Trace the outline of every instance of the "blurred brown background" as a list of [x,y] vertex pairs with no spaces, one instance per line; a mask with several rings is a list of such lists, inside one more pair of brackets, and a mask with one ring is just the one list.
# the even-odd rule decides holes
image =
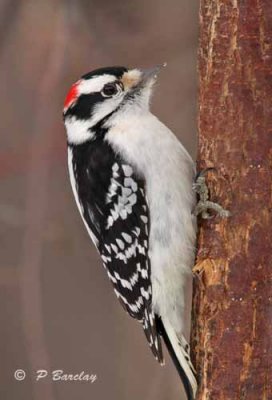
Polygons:
[[[1,181],[0,216],[1,251],[0,286],[0,349],[1,353],[0,398],[4,400],[78,400],[97,399],[126,400],[181,399],[181,384],[168,357],[164,368],[159,367],[151,354],[139,325],[124,313],[115,297],[99,258],[86,232],[75,205],[68,180],[66,160],[66,140],[62,122],[62,109],[63,99],[70,85],[82,74],[100,66],[119,65],[146,67],[167,61],[169,66],[161,74],[153,102],[153,110],[180,138],[192,155],[195,151],[196,135],[196,56],[198,17],[198,2],[187,0],[151,0],[147,1],[95,0],[60,1],[56,0],[1,0],[0,5],[0,95],[1,125],[0,171]],[[60,369],[67,373],[84,372],[97,375],[96,383],[64,382],[52,382],[49,378],[35,382],[35,371],[40,368],[49,370]],[[18,367],[24,369],[27,375],[24,381],[16,381],[13,374]]]

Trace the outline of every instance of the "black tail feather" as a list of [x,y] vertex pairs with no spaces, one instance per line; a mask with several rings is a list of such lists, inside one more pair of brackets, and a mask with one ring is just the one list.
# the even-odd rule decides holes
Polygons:
[[163,338],[169,353],[171,357],[179,375],[182,382],[187,395],[187,399],[190,400],[194,400],[194,398],[193,389],[187,376],[181,366],[177,358],[173,348],[167,334],[165,329],[163,323],[160,318],[157,318],[157,327],[158,331],[161,335]]

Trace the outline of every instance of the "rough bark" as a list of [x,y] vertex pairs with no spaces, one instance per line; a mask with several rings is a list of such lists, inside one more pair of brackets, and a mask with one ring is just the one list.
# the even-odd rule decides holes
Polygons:
[[272,4],[271,0],[201,0],[200,15],[199,82],[199,143],[198,168],[215,167],[216,173],[209,173],[207,178],[211,199],[218,202],[231,211],[232,215],[229,219],[214,218],[207,221],[200,221],[197,263],[199,274],[195,279],[193,344],[200,384],[198,400],[272,400],[272,193]]

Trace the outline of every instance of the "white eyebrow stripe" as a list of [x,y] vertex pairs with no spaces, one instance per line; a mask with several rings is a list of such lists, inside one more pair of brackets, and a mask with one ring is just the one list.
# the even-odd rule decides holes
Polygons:
[[95,92],[100,92],[106,83],[108,83],[118,80],[115,76],[107,74],[105,74],[98,76],[94,76],[93,78],[86,80],[82,79],[78,87],[79,93],[80,94],[87,94]]

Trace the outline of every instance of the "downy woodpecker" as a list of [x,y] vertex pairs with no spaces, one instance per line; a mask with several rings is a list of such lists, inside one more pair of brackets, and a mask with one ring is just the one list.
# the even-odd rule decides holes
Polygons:
[[80,213],[86,228],[100,255],[117,297],[129,315],[141,322],[147,340],[156,359],[163,364],[161,341],[163,337],[185,387],[188,399],[193,400],[198,387],[190,357],[189,345],[192,291],[192,270],[195,256],[196,222],[193,212],[195,205],[195,195],[192,187],[195,176],[195,166],[189,154],[171,131],[151,113],[149,106],[153,85],[161,67],[145,70],[120,67],[109,67],[95,70],[81,77],[71,88],[65,100],[63,116],[67,132],[69,173],[73,192]]

